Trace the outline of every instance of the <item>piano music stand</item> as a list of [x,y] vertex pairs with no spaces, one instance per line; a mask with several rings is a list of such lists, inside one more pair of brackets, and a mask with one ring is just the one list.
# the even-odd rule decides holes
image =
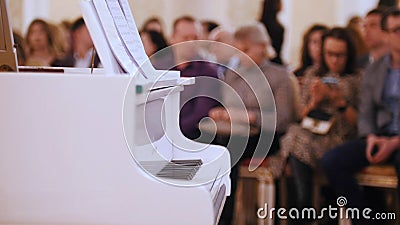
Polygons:
[[8,5],[7,0],[0,0],[0,72],[4,72],[17,71],[18,69],[17,65],[16,50],[14,47],[14,42],[12,30],[9,20],[8,10],[7,9]]

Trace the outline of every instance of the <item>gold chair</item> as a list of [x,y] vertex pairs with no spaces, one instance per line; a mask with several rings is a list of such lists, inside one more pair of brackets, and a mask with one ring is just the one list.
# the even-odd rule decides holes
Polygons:
[[398,185],[398,181],[395,169],[395,167],[391,165],[373,165],[367,167],[356,175],[357,180],[360,185],[367,186],[375,187],[388,188],[392,188],[396,189]]
[[[398,179],[396,173],[395,167],[392,165],[372,165],[363,169],[363,170],[356,174],[356,178],[359,184],[363,186],[367,186],[381,188],[397,189],[398,185]],[[339,225],[347,225],[351,224],[351,220],[346,219],[339,220]],[[395,197],[394,203],[396,206],[396,211],[399,211],[400,207],[397,199]],[[396,194],[397,196],[397,191]]]
[[265,162],[254,171],[249,171],[249,164],[250,160],[247,160],[239,165],[239,173],[235,209],[235,225],[257,224],[258,225],[274,225],[274,218],[270,219],[269,211],[266,219],[259,219],[257,215],[257,210],[260,208],[264,208],[267,203],[268,208],[264,210],[269,210],[275,206],[275,181]]

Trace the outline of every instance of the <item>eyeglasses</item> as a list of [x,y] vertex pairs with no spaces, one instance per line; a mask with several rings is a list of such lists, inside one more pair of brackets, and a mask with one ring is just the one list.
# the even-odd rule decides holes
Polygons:
[[386,32],[391,33],[393,33],[399,35],[400,33],[400,26],[390,29],[386,29]]
[[325,56],[326,56],[330,58],[334,58],[333,57],[337,58],[342,59],[346,57],[347,57],[347,53],[340,53],[328,51],[326,51],[324,52]]

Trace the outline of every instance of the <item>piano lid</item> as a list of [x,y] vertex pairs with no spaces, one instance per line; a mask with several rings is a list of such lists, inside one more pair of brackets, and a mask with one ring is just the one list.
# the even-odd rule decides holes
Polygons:
[[148,79],[156,76],[155,70],[146,54],[132,13],[129,4],[128,0],[81,0],[82,13],[90,33],[99,56],[106,71],[114,74],[123,73],[127,73],[133,76],[138,74],[140,78]]
[[0,72],[9,71],[17,71],[17,65],[16,50],[14,47],[14,42],[12,30],[9,19],[8,10],[8,4],[7,0],[0,0]]

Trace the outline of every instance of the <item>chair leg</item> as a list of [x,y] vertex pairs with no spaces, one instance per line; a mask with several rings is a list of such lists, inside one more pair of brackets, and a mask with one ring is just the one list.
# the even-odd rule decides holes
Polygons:
[[242,225],[246,224],[244,222],[245,218],[243,212],[243,182],[244,184],[243,178],[239,176],[239,177],[237,181],[237,187],[235,201],[236,202],[234,208],[234,215],[233,224],[236,225]]
[[[258,203],[258,207],[264,207],[266,202],[268,206],[268,207],[269,208],[264,210],[268,210],[275,207],[275,185],[274,180],[272,176],[268,170],[264,168],[259,168],[258,175],[257,173],[258,187],[258,197],[257,199]],[[274,224],[274,220],[273,215],[268,214],[267,218],[265,220],[261,219],[258,219],[258,225],[272,225]]]
[[[339,216],[338,221],[338,225],[352,225],[351,219],[345,218],[340,218]],[[341,208],[338,210],[343,210],[344,213],[346,209],[345,208]]]
[[[275,195],[276,194],[275,185],[273,181],[267,185],[268,199],[268,205],[272,205],[269,207],[274,208],[275,206],[275,200],[276,202]],[[268,219],[267,222],[268,225],[274,225],[274,216],[272,215],[271,219]]]
[[321,206],[320,205],[320,194],[321,184],[318,176],[315,175],[313,179],[313,184],[314,182],[313,189],[313,205],[314,207],[317,211],[320,210]]

